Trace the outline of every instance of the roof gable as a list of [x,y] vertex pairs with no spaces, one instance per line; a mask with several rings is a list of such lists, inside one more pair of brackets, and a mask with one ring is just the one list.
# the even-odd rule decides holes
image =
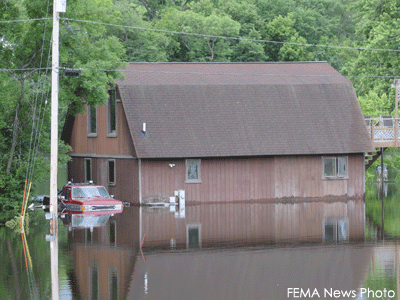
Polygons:
[[[126,72],[126,80],[117,83],[138,157],[143,158],[193,157],[288,155],[353,153],[373,150],[352,84],[326,63],[302,63],[216,64],[131,64]],[[146,123],[147,137],[141,134],[142,123]]]

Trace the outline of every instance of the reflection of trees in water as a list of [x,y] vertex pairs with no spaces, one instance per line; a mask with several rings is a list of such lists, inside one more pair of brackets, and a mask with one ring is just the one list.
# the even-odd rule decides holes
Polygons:
[[[396,183],[389,182],[383,184],[384,198],[384,235],[388,238],[395,238],[400,237],[400,200],[399,202],[400,195]],[[382,185],[378,184],[372,184],[366,185],[365,202],[366,214],[377,227],[380,231],[382,227]]]
[[25,222],[25,234],[20,234],[20,224],[19,220],[14,220],[12,228],[6,227],[0,227],[0,238],[3,242],[0,248],[1,268],[4,276],[0,276],[0,299],[50,299],[49,295],[50,267],[49,245],[44,236],[48,233],[49,228],[44,215],[43,211],[32,211],[25,216],[29,218],[29,222]]

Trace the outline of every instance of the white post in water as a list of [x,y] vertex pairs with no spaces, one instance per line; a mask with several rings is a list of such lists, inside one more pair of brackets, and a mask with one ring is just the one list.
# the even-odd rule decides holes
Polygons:
[[52,295],[52,299],[59,300],[59,283],[58,260],[58,220],[57,185],[58,161],[58,108],[59,68],[59,13],[66,11],[66,0],[54,0],[53,5],[53,23],[52,46],[52,80],[51,103],[51,144],[50,167],[50,235],[51,275]]
[[52,79],[51,102],[51,144],[50,167],[50,213],[52,217],[50,221],[50,235],[57,235],[57,209],[58,211],[57,202],[57,183],[58,161],[58,83],[59,61],[59,18],[59,14],[57,10],[57,5],[59,1],[54,0],[53,7],[53,24],[52,47]]

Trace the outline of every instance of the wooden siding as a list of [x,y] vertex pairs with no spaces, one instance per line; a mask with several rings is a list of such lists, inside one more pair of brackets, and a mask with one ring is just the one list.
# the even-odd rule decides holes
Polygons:
[[143,208],[142,217],[142,235],[146,235],[144,247],[153,247],[151,246],[170,248],[171,239],[176,240],[176,247],[186,247],[187,239],[187,226],[201,227],[201,246],[216,246],[228,243],[243,244],[301,242],[323,242],[325,221],[343,219],[347,221],[347,232],[349,241],[363,240],[365,234],[364,225],[364,200],[349,200],[347,201],[307,201],[295,203],[245,203],[211,204],[186,206],[185,219],[176,218],[174,213],[166,209]]
[[[122,159],[115,159],[116,165],[116,169],[115,174],[116,178],[116,182],[115,186],[108,185],[108,158],[91,158],[92,162],[92,179],[94,183],[104,185],[108,190],[110,194],[114,195],[116,199],[126,202],[133,203],[139,203],[138,167],[138,160],[126,158]],[[73,180],[73,182],[85,182],[85,158],[77,157],[73,157],[71,164],[71,170],[69,180]]]
[[[318,156],[276,157],[232,159],[201,159],[201,183],[185,183],[185,176],[186,169],[185,160],[141,160],[142,198],[144,203],[151,198],[159,198],[159,200],[167,200],[174,195],[175,190],[182,189],[186,191],[186,201],[193,203],[224,203],[234,201],[259,201],[286,198],[311,198],[340,197],[361,198],[364,194],[364,158],[363,154],[348,156],[348,179],[322,179],[322,157]],[[171,169],[170,164],[176,165]]]
[[72,151],[71,154],[88,154],[122,156],[120,155],[129,156],[136,156],[134,150],[132,139],[130,134],[125,115],[121,102],[117,102],[117,133],[116,137],[107,137],[108,126],[107,121],[107,105],[101,106],[97,106],[97,137],[87,137],[87,115],[78,114],[75,119],[72,133],[71,142]]
[[349,197],[362,197],[364,190],[363,182],[364,182],[364,155],[348,155],[348,179],[322,179],[322,160],[321,156],[278,157],[275,157],[275,198],[283,198],[294,197],[305,198],[346,196]]

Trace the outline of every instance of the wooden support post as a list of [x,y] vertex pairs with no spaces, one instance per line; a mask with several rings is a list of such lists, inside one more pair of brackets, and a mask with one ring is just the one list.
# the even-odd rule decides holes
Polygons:
[[399,300],[400,290],[400,286],[399,282],[400,276],[400,268],[399,255],[399,251],[398,246],[399,242],[396,242],[395,251],[396,270],[396,290],[398,297],[397,297]]
[[399,79],[395,79],[394,82],[394,84],[392,84],[392,88],[396,89],[395,90],[395,117],[394,122],[395,120],[394,129],[394,147],[398,147],[398,142],[399,124],[398,108],[399,92],[399,87],[400,81]]
[[374,121],[372,118],[371,123],[371,139],[373,143],[374,147],[375,147],[374,132]]
[[399,146],[398,145],[398,130],[399,126],[398,113],[398,99],[399,95],[398,91],[399,87],[399,79],[395,80],[395,147]]
[[384,239],[384,187],[383,189],[384,181],[384,177],[383,173],[384,167],[384,149],[382,146],[381,151],[381,184],[382,202],[382,239]]

